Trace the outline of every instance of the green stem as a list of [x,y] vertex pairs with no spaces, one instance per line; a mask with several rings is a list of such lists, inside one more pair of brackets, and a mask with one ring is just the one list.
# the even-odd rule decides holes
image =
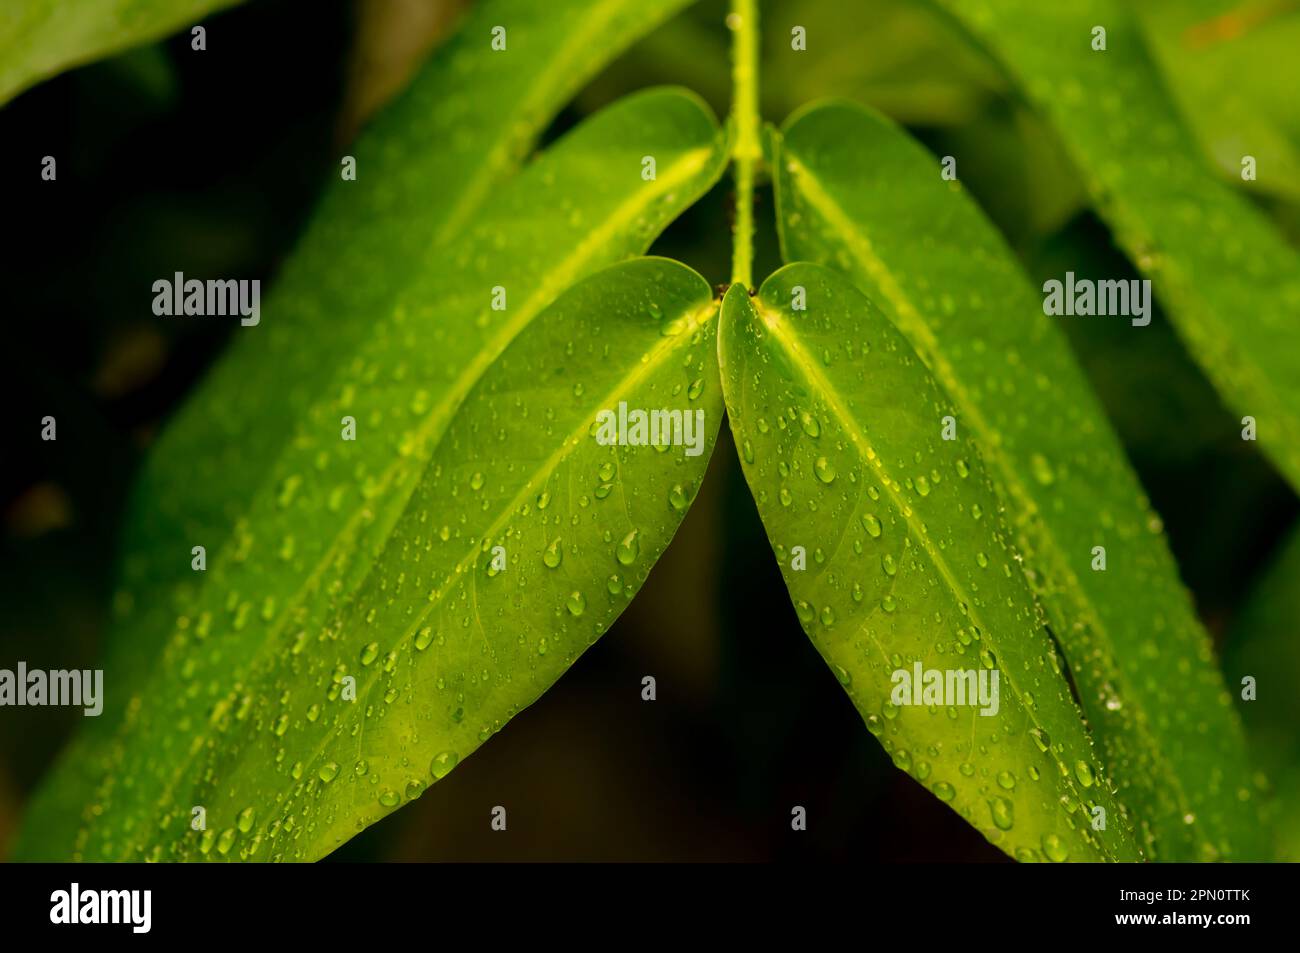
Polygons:
[[757,0],[732,0],[728,24],[733,33],[733,87],[732,120],[735,132],[732,155],[736,187],[735,220],[733,247],[732,283],[741,283],[748,289],[753,289],[754,183],[756,166],[763,159],[759,131],[758,94],[758,19]]

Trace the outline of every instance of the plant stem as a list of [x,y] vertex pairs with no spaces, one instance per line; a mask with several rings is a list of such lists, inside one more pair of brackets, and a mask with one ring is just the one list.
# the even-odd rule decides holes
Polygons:
[[753,290],[754,184],[755,170],[762,157],[759,129],[758,96],[758,19],[757,0],[733,0],[727,23],[733,34],[733,88],[732,119],[735,137],[732,153],[736,191],[733,251],[732,283],[740,283]]

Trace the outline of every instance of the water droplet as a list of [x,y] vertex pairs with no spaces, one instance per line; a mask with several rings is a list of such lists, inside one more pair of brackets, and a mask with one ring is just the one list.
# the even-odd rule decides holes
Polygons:
[[619,563],[626,566],[631,564],[639,557],[639,532],[634,529],[628,533],[618,545],[616,551],[616,557]]
[[559,566],[563,557],[561,539],[557,537],[546,547],[542,558],[545,566],[553,569]]
[[1079,760],[1075,764],[1075,773],[1078,780],[1084,787],[1091,787],[1094,781],[1094,776],[1091,768],[1085,761]]
[[814,469],[817,476],[823,483],[829,484],[834,481],[837,474],[835,466],[826,457],[822,456],[817,458],[814,465]]
[[1050,485],[1054,482],[1055,476],[1053,469],[1047,459],[1039,453],[1032,454],[1030,464],[1032,473],[1035,479],[1042,485],[1046,486]]
[[947,802],[952,801],[955,796],[956,792],[953,786],[946,782],[936,782],[931,791],[942,801]]
[[1058,863],[1063,862],[1068,858],[1068,852],[1060,837],[1055,834],[1045,834],[1041,839],[1041,848],[1050,861]]
[[334,762],[328,762],[321,766],[318,772],[318,776],[322,782],[329,783],[337,776],[339,769],[339,765]]
[[882,531],[882,526],[879,520],[873,514],[865,513],[861,516],[861,521],[868,534],[874,538],[880,538]]
[[1000,796],[996,796],[989,800],[990,815],[995,826],[1004,831],[1012,829],[1014,823],[1014,810],[1012,802]]
[[439,780],[445,777],[458,763],[459,757],[454,751],[443,751],[433,757],[430,767],[430,771],[435,780]]
[[570,594],[566,603],[566,607],[571,615],[578,617],[582,615],[585,610],[587,603],[586,597],[579,591],[576,590]]
[[670,490],[668,496],[669,502],[673,509],[679,512],[684,512],[687,508],[689,501],[685,490],[681,484],[674,484]]

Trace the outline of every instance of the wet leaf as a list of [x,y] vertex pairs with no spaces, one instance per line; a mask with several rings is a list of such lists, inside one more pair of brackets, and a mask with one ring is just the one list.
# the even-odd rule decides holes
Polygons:
[[[1261,850],[1240,729],[1212,658],[1210,642],[1179,579],[1162,528],[1064,337],[1000,236],[958,184],[940,179],[938,160],[882,116],[851,104],[829,104],[792,116],[779,143],[778,207],[786,259],[818,261],[838,267],[884,308],[952,398],[956,432],[977,442],[1007,507],[1029,580],[1044,604],[1121,797],[1140,823],[1147,855],[1161,859],[1242,858]],[[1096,546],[1105,548],[1105,570],[1098,570]]]
[[[357,597],[320,612],[314,604],[268,633],[251,619],[268,615],[253,601],[244,627],[229,622],[243,604],[213,620],[214,632],[186,631],[169,644],[161,673],[122,733],[118,758],[95,792],[96,816],[78,834],[77,853],[88,860],[314,860],[437,782],[555,681],[622,612],[671,538],[702,481],[722,415],[714,329],[717,306],[706,281],[686,267],[664,259],[638,259],[608,268],[568,289],[492,362],[451,419],[409,502],[393,519],[377,561],[364,560]],[[608,445],[597,425],[603,411],[619,412],[621,403],[631,411],[665,410],[681,414],[682,432],[650,445]],[[206,808],[207,832],[190,830],[195,805]]]
[[[1083,175],[1095,205],[1134,264],[1148,278],[1192,356],[1236,415],[1256,419],[1260,447],[1293,487],[1300,489],[1300,347],[1296,346],[1296,321],[1300,311],[1300,256],[1250,201],[1222,183],[1181,121],[1127,9],[1112,0],[1096,0],[1089,4],[1043,4],[1026,0],[932,0],[970,30],[1007,68],[1030,101],[1049,117]],[[1093,50],[1094,26],[1106,29],[1106,50]],[[1264,167],[1258,175],[1277,174]]]
[[[507,286],[510,315],[534,314],[564,287],[563,281],[646,249],[654,235],[710,185],[724,158],[697,177],[688,171],[713,141],[712,120],[682,94],[658,93],[635,98],[593,123],[520,179],[515,177],[534,140],[586,78],[686,0],[607,0],[595,8],[577,0],[548,4],[544,10],[527,0],[478,3],[459,31],[351,149],[357,178],[333,181],[312,224],[264,300],[260,324],[236,332],[231,346],[162,434],[136,482],[122,548],[125,553],[118,604],[130,611],[108,640],[109,665],[119,686],[107,720],[120,710],[180,613],[193,601],[194,575],[175,552],[201,542],[211,551],[228,540],[308,415],[366,377],[357,361],[374,357],[386,340],[440,326],[453,336],[461,322],[484,322],[491,287]],[[665,169],[658,184],[639,180],[640,158],[654,152]],[[509,22],[506,52],[491,50],[492,25]],[[487,203],[495,209],[472,235],[457,242]],[[461,270],[472,261],[476,276],[448,284],[448,270]],[[568,275],[537,277],[565,261]],[[534,258],[531,242],[548,247]],[[491,200],[509,182],[503,201]],[[604,151],[615,140],[622,152]]]
[[[956,407],[893,325],[848,279],[822,265],[789,264],[768,279],[755,300],[734,285],[724,299],[719,350],[728,415],[746,476],[802,625],[894,763],[908,772],[998,846],[1020,860],[1137,860],[1142,856],[1118,807],[1022,572],[977,446],[970,439],[942,440],[943,421]],[[999,704],[970,705],[953,694],[911,702],[901,675],[928,671],[984,673],[987,701],[998,672]],[[1093,830],[1094,807],[1105,811],[1105,830]]]
[[[19,844],[41,855],[71,853],[75,822],[103,777],[120,775],[124,749],[118,724],[124,705],[139,697],[146,705],[135,717],[145,719],[196,663],[185,647],[196,637],[221,646],[221,680],[238,683],[257,652],[320,625],[358,586],[383,546],[458,403],[511,339],[565,288],[596,269],[644,250],[660,230],[710,186],[720,174],[726,155],[716,123],[696,98],[675,90],[652,90],[629,98],[594,116],[549,149],[487,203],[455,243],[430,257],[392,308],[368,315],[364,337],[338,355],[339,368],[298,411],[286,438],[276,447],[264,442],[281,425],[265,418],[282,414],[286,382],[252,377],[242,386],[259,391],[265,412],[244,425],[259,435],[252,445],[235,438],[212,443],[232,405],[217,398],[235,391],[240,356],[231,355],[231,373],[194,398],[197,408],[179,419],[142,480],[127,557],[129,585],[122,596],[104,668],[113,704],[68,752],[26,821],[34,839]],[[207,572],[191,572],[191,548],[207,546]],[[657,156],[656,178],[643,180],[641,158],[648,153]],[[382,282],[383,274],[347,269],[348,280]],[[166,579],[187,576],[175,592],[158,592]],[[345,341],[348,335],[331,324],[323,339]],[[219,449],[191,456],[184,451],[205,442]],[[354,423],[356,440],[342,440],[346,419]],[[263,325],[239,330],[253,340]],[[269,307],[262,323],[270,327],[276,318]]]

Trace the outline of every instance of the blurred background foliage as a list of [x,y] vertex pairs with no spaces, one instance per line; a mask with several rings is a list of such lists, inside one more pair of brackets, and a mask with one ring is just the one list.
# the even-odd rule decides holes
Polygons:
[[[153,437],[220,353],[232,323],[154,317],[150,283],[170,273],[274,279],[346,145],[442,39],[471,0],[315,0],[309,12],[288,0],[258,0],[209,17],[207,51],[193,53],[186,33],[62,75],[23,94],[0,111],[5,221],[14,242],[1,260],[7,315],[3,382],[10,433],[3,472],[3,551],[0,555],[0,666],[94,667],[111,597],[125,490]],[[889,762],[800,630],[724,431],[708,480],[674,543],[626,614],[542,700],[424,797],[358,836],[334,856],[342,860],[403,859],[747,860],[752,859],[1003,860],[1007,858]],[[1087,204],[1079,178],[1048,127],[1015,98],[993,63],[916,0],[772,0],[764,5],[763,114],[774,123],[810,99],[842,95],[872,104],[906,125],[939,155],[958,155],[960,175],[1038,281],[1070,269],[1088,277],[1137,278]],[[1138,335],[1123,322],[1075,321],[1064,325],[1166,527],[1185,580],[1227,660],[1229,683],[1266,669],[1300,687],[1299,610],[1244,610],[1255,582],[1271,564],[1266,589],[1296,593],[1300,558],[1275,556],[1300,508],[1158,316]],[[1300,0],[1147,0],[1135,6],[1157,60],[1209,162],[1239,187],[1239,156],[1250,151],[1269,172],[1249,192],[1295,244],[1300,236]],[[721,0],[704,0],[658,30],[607,69],[556,121],[548,140],[626,92],[662,82],[692,86],[723,116],[729,101],[728,39]],[[5,709],[0,727],[0,857],[11,840],[25,799],[82,716],[68,709]],[[683,260],[717,284],[727,280],[731,190],[727,178],[662,237],[653,251]],[[1265,757],[1286,797],[1300,796],[1295,731]],[[770,189],[759,191],[758,276],[778,266]],[[492,835],[485,820],[493,804],[510,806],[510,835]],[[36,173],[42,155],[59,157],[58,188],[41,188]],[[638,697],[643,674],[657,676],[659,701],[649,706]],[[789,836],[792,805],[809,809],[808,833]],[[56,416],[59,440],[41,443],[36,420]],[[808,53],[791,53],[789,28],[807,28]],[[1300,831],[1294,823],[1281,834],[1300,858]]]

